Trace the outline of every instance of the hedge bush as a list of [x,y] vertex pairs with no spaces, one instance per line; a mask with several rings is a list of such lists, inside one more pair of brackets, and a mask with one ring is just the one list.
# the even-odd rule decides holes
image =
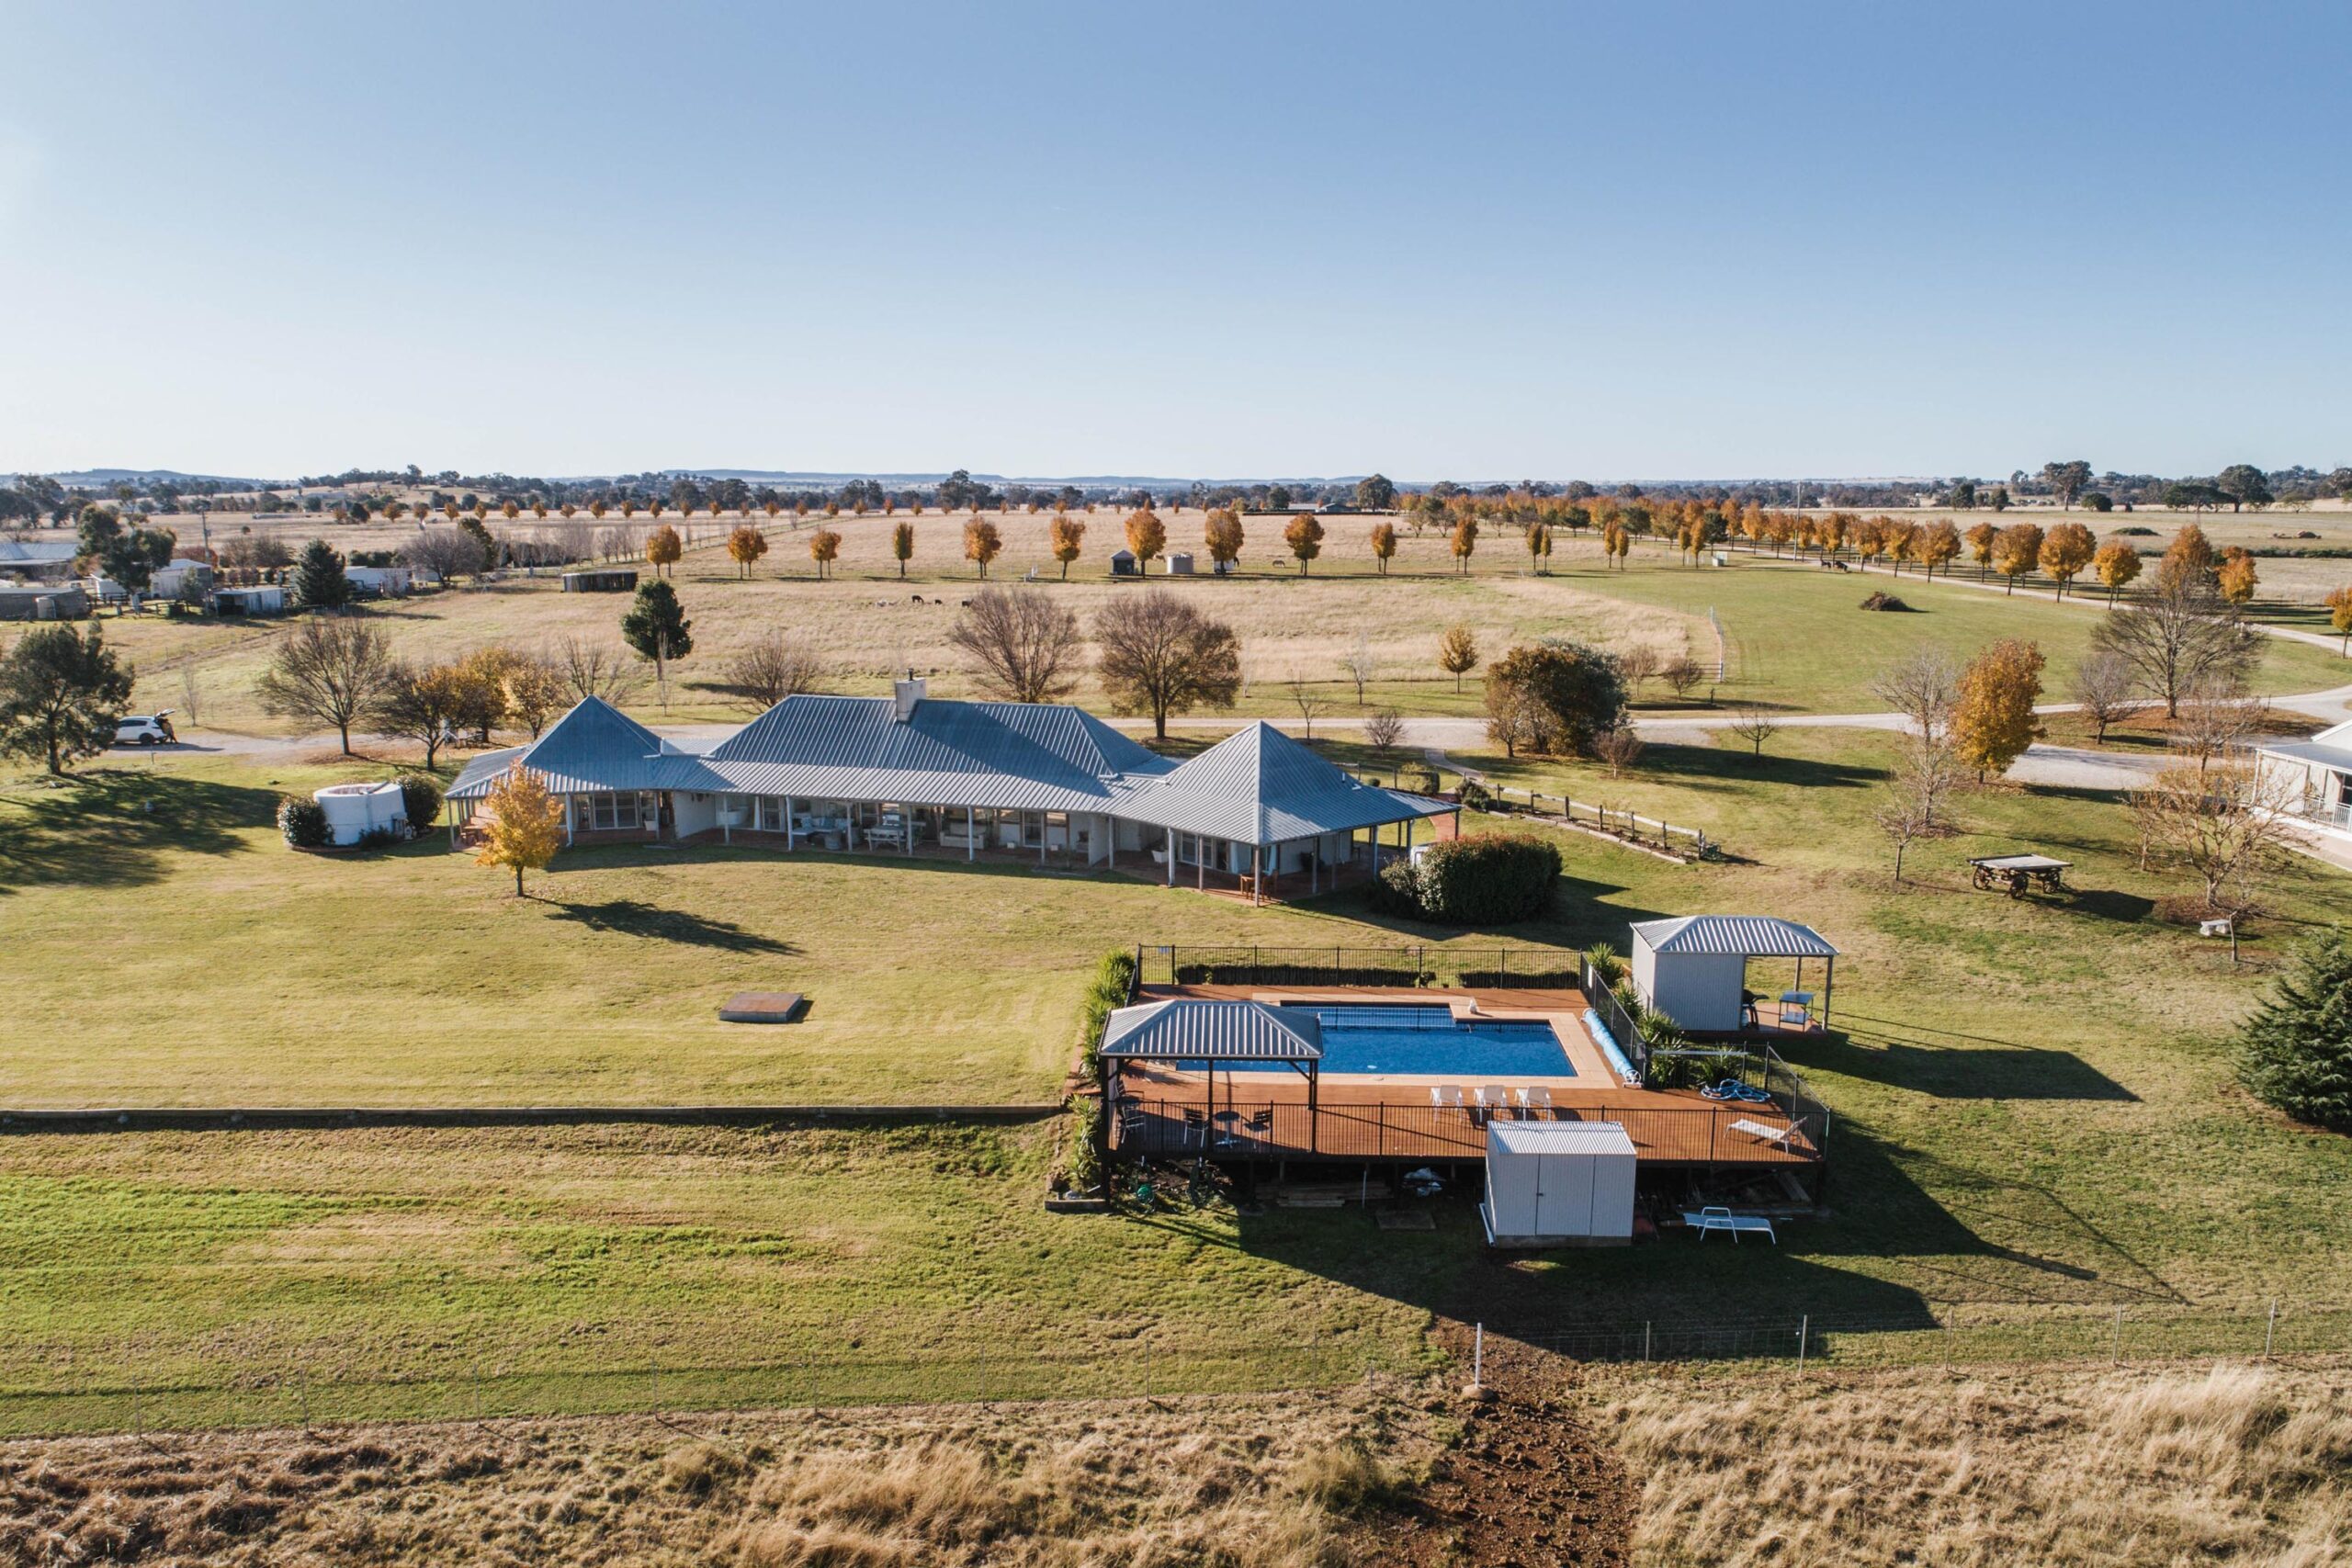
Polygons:
[[438,818],[444,800],[444,792],[436,780],[424,774],[410,773],[400,776],[397,782],[401,793],[404,815],[412,833],[420,835],[431,829]]
[[287,844],[297,849],[313,849],[324,847],[330,842],[331,833],[325,812],[314,799],[289,795],[282,800],[277,814],[278,826]]
[[1471,834],[1429,846],[1418,864],[1399,860],[1384,867],[1371,895],[1374,909],[1443,924],[1464,925],[1507,924],[1535,918],[1547,911],[1562,865],[1559,849],[1548,840],[1512,834]]

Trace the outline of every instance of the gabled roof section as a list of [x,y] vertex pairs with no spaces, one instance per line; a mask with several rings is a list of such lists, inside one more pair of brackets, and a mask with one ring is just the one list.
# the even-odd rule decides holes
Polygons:
[[472,798],[484,794],[516,756],[555,793],[724,787],[702,766],[701,760],[681,750],[598,697],[583,698],[529,746],[514,750],[486,754],[468,765],[449,792],[451,798]]
[[1639,922],[1630,927],[1635,937],[1659,953],[1689,953],[1756,957],[1836,957],[1838,950],[1807,925],[1778,918],[1741,916],[1701,915]]
[[1282,1009],[1253,1001],[1173,998],[1114,1010],[1106,1022],[1101,1055],[1116,1060],[1188,1061],[1319,1061],[1322,1053],[1319,1019],[1301,1009]]
[[802,694],[789,697],[707,753],[704,761],[734,790],[820,798],[897,799],[915,804],[1037,810],[1105,811],[1128,782],[1166,774],[1172,764],[1078,708],[1054,705],[922,699],[902,721],[891,699]]
[[1120,808],[1121,815],[1188,832],[1261,845],[1451,812],[1453,805],[1363,784],[1264,721],[1254,721],[1153,783],[1134,789]]

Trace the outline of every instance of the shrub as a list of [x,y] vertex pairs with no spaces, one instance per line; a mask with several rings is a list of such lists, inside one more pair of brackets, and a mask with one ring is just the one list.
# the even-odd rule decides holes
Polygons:
[[413,833],[421,834],[428,830],[436,820],[442,808],[444,794],[439,783],[427,775],[411,773],[401,775],[397,781],[401,793],[404,816]]
[[1089,1192],[1100,1187],[1102,1179],[1095,1142],[1096,1118],[1099,1113],[1098,1102],[1091,1098],[1077,1098],[1072,1100],[1063,1170],[1071,1191]]
[[1399,770],[1398,787],[1408,792],[1433,795],[1440,792],[1441,783],[1439,775],[1433,768],[1422,766]]
[[1078,1050],[1083,1071],[1091,1077],[1099,1070],[1099,1048],[1109,1013],[1125,1004],[1137,970],[1134,953],[1125,950],[1113,950],[1101,960],[1082,1001]]
[[277,816],[279,829],[288,845],[300,849],[314,849],[327,846],[331,834],[325,812],[315,800],[299,796],[289,796],[282,800]]
[[1872,592],[1860,602],[1860,608],[1866,611],[1905,613],[1911,608],[1905,602],[1897,596],[1882,592]]
[[2135,536],[2154,536],[2157,531],[2153,528],[2135,525],[2119,528],[2112,531],[2115,535]]
[[1476,780],[1465,779],[1459,793],[1460,803],[1466,808],[1484,812],[1493,809],[1495,797],[1484,784]]
[[1419,868],[1408,859],[1400,857],[1383,865],[1370,888],[1369,902],[1375,912],[1414,919],[1422,917],[1419,889]]
[[1558,848],[1548,840],[1508,834],[1476,834],[1434,843],[1423,856],[1417,879],[1418,899],[1424,918],[1442,923],[1470,925],[1510,923],[1534,918],[1547,909],[1562,864]]
[[1611,943],[1604,941],[1596,942],[1585,950],[1583,955],[1603,984],[1614,987],[1627,977],[1627,964]]

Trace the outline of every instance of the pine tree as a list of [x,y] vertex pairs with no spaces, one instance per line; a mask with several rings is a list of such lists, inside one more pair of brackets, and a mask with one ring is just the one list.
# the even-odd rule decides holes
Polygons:
[[2279,979],[2273,991],[2245,1026],[2240,1035],[2238,1072],[2242,1082],[2258,1099],[2301,1122],[2340,1133],[2352,1133],[2352,945],[2337,933],[2327,933],[2304,950],[2294,971]]
[[351,587],[345,573],[344,559],[325,540],[313,538],[305,547],[296,566],[293,585],[298,604],[309,609],[331,609],[343,607],[351,599]]

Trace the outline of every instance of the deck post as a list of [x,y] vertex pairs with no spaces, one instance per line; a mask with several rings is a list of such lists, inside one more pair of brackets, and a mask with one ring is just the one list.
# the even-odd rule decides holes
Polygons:
[[976,858],[976,818],[974,807],[967,806],[966,813],[967,822],[967,863]]
[[787,853],[792,852],[796,846],[796,823],[793,796],[783,796],[783,810],[786,828]]
[[1834,956],[1826,960],[1826,976],[1822,1011],[1822,1026],[1826,1034],[1829,1025],[1831,1002],[1834,996]]
[[902,829],[902,854],[907,857],[911,856],[916,827],[915,808],[901,802]]
[[1175,884],[1175,875],[1177,853],[1175,830],[1171,828],[1165,832],[1166,885],[1171,888]]
[[1317,1091],[1319,1080],[1319,1062],[1309,1061],[1307,1071],[1307,1105],[1309,1119],[1309,1154],[1313,1155],[1319,1152],[1319,1116],[1317,1107]]
[[1041,869],[1045,866],[1046,859],[1049,825],[1046,813],[1042,811],[1038,813],[1040,823],[1040,837],[1038,848],[1038,863]]
[[1196,890],[1205,891],[1205,857],[1204,836],[1195,833],[1196,868]]

